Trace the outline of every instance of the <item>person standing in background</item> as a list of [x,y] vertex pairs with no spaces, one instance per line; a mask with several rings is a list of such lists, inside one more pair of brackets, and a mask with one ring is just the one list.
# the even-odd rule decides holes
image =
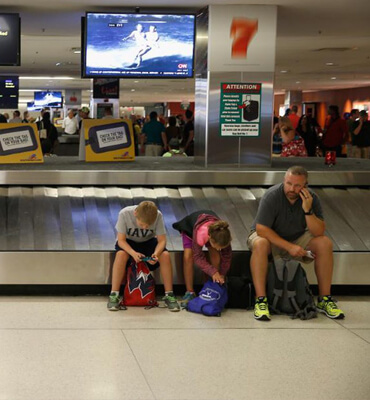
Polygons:
[[66,118],[63,120],[62,127],[64,129],[64,133],[70,135],[76,134],[78,131],[78,123],[76,118],[75,117],[73,110],[69,110]]
[[144,151],[144,142],[145,144],[145,156],[161,156],[163,152],[163,147],[167,148],[167,145],[165,133],[165,129],[164,125],[157,120],[158,116],[157,112],[153,111],[150,114],[150,121],[144,124],[143,128],[140,142],[141,146],[141,151]]
[[324,154],[328,151],[335,151],[337,157],[342,157],[342,145],[346,143],[349,138],[348,127],[346,121],[340,117],[339,108],[335,105],[330,105],[328,111],[328,117],[325,123],[324,133],[322,142]]
[[298,110],[298,107],[295,105],[293,105],[289,114],[288,117],[290,120],[295,131],[297,129],[300,118],[297,114]]
[[359,110],[357,109],[352,109],[349,117],[346,121],[348,127],[350,143],[348,150],[348,156],[350,157],[354,157],[353,150],[354,132],[353,134],[354,128],[354,126],[356,122],[359,118]]
[[186,122],[184,127],[182,139],[181,146],[184,150],[188,156],[194,156],[194,122],[193,113],[192,111],[188,109],[185,113]]
[[359,111],[359,121],[355,121],[353,132],[354,135],[353,140],[353,156],[356,158],[360,158],[369,159],[370,149],[370,121],[368,121],[368,114],[365,110]]
[[8,122],[13,123],[22,123],[22,119],[20,115],[21,115],[19,110],[17,110],[13,112],[13,118]]

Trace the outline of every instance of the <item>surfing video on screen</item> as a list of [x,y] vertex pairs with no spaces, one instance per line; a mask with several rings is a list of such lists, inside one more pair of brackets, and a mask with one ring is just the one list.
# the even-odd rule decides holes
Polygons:
[[85,60],[84,73],[85,77],[129,77],[188,78],[193,76],[194,33],[195,15],[124,14],[86,13]]
[[34,92],[34,105],[37,107],[47,107],[60,108],[62,105],[62,93],[57,91],[42,91],[40,92]]

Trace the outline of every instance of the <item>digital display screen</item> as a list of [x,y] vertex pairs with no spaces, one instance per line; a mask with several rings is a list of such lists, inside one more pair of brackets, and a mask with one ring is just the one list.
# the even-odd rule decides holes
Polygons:
[[39,92],[35,92],[34,95],[34,106],[37,107],[45,107],[58,108],[62,107],[62,92],[58,91],[43,91]]
[[139,77],[152,78],[188,78],[193,77],[194,44],[195,32],[195,15],[130,14],[86,13],[86,21],[84,67],[84,77],[116,77],[135,78]]
[[0,109],[4,109],[11,108],[18,109],[19,86],[19,80],[17,76],[0,76]]
[[34,103],[35,102],[27,102],[27,110],[30,111],[41,111],[42,109],[43,108],[38,106],[37,108]]
[[16,66],[20,65],[20,21],[19,14],[4,14],[0,13],[0,66]]

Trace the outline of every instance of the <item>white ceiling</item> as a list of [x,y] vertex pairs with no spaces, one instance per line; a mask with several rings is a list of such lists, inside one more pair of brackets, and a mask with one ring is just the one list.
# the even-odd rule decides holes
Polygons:
[[[287,90],[315,90],[364,86],[370,86],[370,0],[289,0],[241,1],[233,0],[231,4],[271,4],[278,5],[278,17],[275,84],[275,92]],[[80,55],[73,53],[72,48],[80,47],[80,20],[86,11],[133,11],[138,4],[136,1],[126,0],[122,7],[122,0],[104,0],[104,7],[101,0],[32,0],[1,0],[0,12],[20,12],[22,20],[21,54],[21,67],[0,67],[0,74],[20,74],[21,101],[33,100],[33,93],[25,90],[36,89],[61,89],[72,88],[83,89],[83,99],[86,103],[90,95],[91,81],[80,79]],[[121,101],[123,105],[190,100],[194,100],[194,80],[143,80],[121,79]],[[157,11],[158,7],[164,11],[197,10],[208,4],[229,4],[227,0],[188,0],[184,9],[184,0],[141,0],[139,4],[142,11]],[[60,76],[74,78],[69,80],[47,79],[25,79],[22,77],[57,77]],[[65,65],[56,66],[59,61]],[[335,65],[327,66],[328,61]]]

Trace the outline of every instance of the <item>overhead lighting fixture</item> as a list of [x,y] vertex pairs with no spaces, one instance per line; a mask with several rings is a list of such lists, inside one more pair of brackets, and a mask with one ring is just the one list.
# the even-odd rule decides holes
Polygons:
[[338,78],[334,77],[331,77],[331,80],[336,80]]
[[136,89],[131,89],[131,92],[134,92],[135,90]]
[[328,62],[324,65],[329,66],[334,66],[334,63],[332,62]]
[[27,76],[20,76],[19,79],[22,80],[73,80],[78,78],[69,77],[65,76],[54,77],[46,76],[35,76],[31,77]]
[[139,83],[139,81],[137,80],[135,81],[133,82],[135,83]]
[[284,74],[288,72],[287,70],[281,70],[280,73]]
[[296,84],[300,84],[301,82],[300,81],[296,81]]

